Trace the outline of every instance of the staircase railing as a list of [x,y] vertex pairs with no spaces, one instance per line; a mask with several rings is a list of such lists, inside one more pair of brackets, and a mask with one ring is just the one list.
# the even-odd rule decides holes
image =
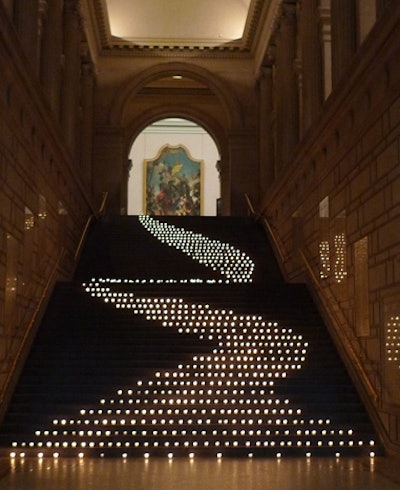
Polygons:
[[105,212],[106,202],[108,198],[108,192],[104,192],[101,204],[98,213],[93,213],[89,216],[87,220],[81,236],[74,256],[74,260],[76,263],[79,259],[91,224],[94,219],[98,219]]
[[[379,398],[377,390],[371,381],[360,358],[360,354],[355,351],[354,344],[349,336],[351,329],[345,317],[337,307],[337,302],[329,289],[321,287],[320,282],[304,252],[301,248],[299,252],[308,276],[311,280],[313,288],[322,304],[324,305],[324,310],[328,316],[332,325],[341,326],[341,333],[338,333],[336,327],[334,333],[337,341],[339,342],[343,352],[346,352],[363,384],[370,399],[376,404]],[[280,243],[272,227],[266,218],[256,213],[248,195],[246,193],[245,196],[250,214],[254,216],[257,221],[261,220],[263,225],[266,229],[280,258],[282,266],[286,261],[285,259],[286,255],[283,247]],[[378,388],[381,393],[383,384],[379,381],[379,376],[373,366],[370,366],[373,373],[379,386]]]
[[[374,421],[375,428],[379,434],[381,441],[385,441],[385,447],[393,445],[387,429],[379,413],[380,409],[380,404],[383,399],[384,386],[382,376],[377,369],[362,351],[361,347],[357,348],[358,341],[342,310],[329,286],[322,288],[318,277],[315,273],[311,264],[302,249],[299,254],[307,271],[308,277],[312,282],[313,289],[318,299],[323,305],[323,310],[331,326],[330,331],[336,342],[337,348],[345,355],[344,359],[350,372],[352,372],[357,380],[356,385],[361,387],[364,398],[365,405],[369,407],[369,414]],[[371,382],[370,374],[376,383]],[[395,451],[399,451],[396,447]]]
[[[24,360],[24,356],[29,352],[29,344],[32,340],[34,336],[34,331],[37,327],[41,316],[44,312],[51,292],[57,280],[57,275],[61,264],[66,255],[66,250],[63,248],[60,253],[50,272],[48,279],[39,297],[35,308],[30,318],[21,340],[16,350],[15,355],[11,352],[6,360],[5,370],[5,378],[3,386],[0,389],[0,420],[3,418],[14,387],[14,385],[19,376]],[[90,215],[86,223],[74,255],[74,260],[78,261],[90,226],[93,219],[100,217],[104,212],[108,195],[109,194],[105,192],[98,212]],[[16,338],[10,338],[10,350],[15,343]],[[19,335],[17,331],[15,335]]]
[[[354,372],[362,385],[367,399],[371,400],[376,410],[379,400],[382,395],[383,386],[378,372],[368,361],[362,353],[357,351],[354,344],[356,340],[351,338],[351,328],[343,314],[337,308],[337,302],[333,294],[328,287],[322,288],[319,280],[305,254],[304,250],[300,249],[299,253],[308,277],[312,283],[313,289],[323,307],[323,310],[329,319],[331,324],[336,326],[333,330],[333,334],[340,351],[344,353],[350,362],[350,370]],[[280,243],[267,219],[263,216],[256,213],[248,195],[246,194],[246,198],[249,214],[253,216],[257,221],[261,221],[268,233],[279,256],[282,266],[285,262],[285,255],[283,251],[283,247]],[[370,378],[366,369],[366,365],[370,372],[373,376],[377,386],[372,383]],[[379,426],[381,426],[380,420],[377,420]]]
[[245,193],[245,197],[247,204],[249,213],[253,216],[255,217],[257,216],[251,201],[250,198],[247,193]]
[[253,216],[256,221],[260,222],[266,230],[268,236],[272,242],[274,248],[279,258],[279,265],[284,273],[283,267],[287,260],[287,256],[282,245],[277,237],[275,232],[266,217],[256,213],[249,197],[246,193],[245,198],[247,203],[249,214]]
[[11,356],[8,360],[6,368],[6,377],[0,393],[0,420],[2,420],[13,390],[15,383],[19,376],[23,363],[24,357],[27,353],[29,348],[29,344],[33,338],[35,328],[37,327],[39,320],[45,309],[51,292],[57,280],[57,276],[60,265],[65,256],[66,251],[63,247],[51,270],[49,276],[40,296],[21,340],[15,354]]
[[[308,275],[312,282],[314,291],[316,291],[317,295],[324,306],[324,310],[328,315],[331,324],[335,326],[334,332],[336,341],[340,343],[342,353],[346,352],[351,362],[352,369],[354,368],[361,379],[369,397],[376,403],[378,400],[378,394],[376,388],[371,382],[360,359],[360,353],[355,352],[354,343],[350,337],[351,328],[338,306],[333,294],[330,290],[329,285],[322,289],[320,282],[303,250],[300,250],[300,255]],[[337,331],[340,325],[340,333]]]

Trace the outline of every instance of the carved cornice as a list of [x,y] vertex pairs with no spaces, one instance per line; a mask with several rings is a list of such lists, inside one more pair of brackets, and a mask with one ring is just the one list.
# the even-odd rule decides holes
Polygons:
[[141,47],[130,44],[131,45],[119,45],[108,48],[103,48],[100,55],[115,57],[140,57],[179,58],[241,58],[251,58],[251,54],[250,50],[239,49],[232,49],[217,47],[198,48],[192,47],[183,47],[165,48],[145,46]]
[[260,21],[262,18],[262,12],[265,1],[261,0],[256,0],[251,3],[247,20],[242,40],[244,46],[249,50],[252,48],[257,31],[259,27]]
[[101,49],[111,48],[112,44],[111,39],[111,32],[110,32],[107,8],[105,0],[93,0],[95,16],[99,34],[100,39],[100,43]]
[[268,65],[268,60],[273,63],[275,56],[275,51],[276,37],[278,30],[281,13],[281,6],[282,0],[270,0],[266,5],[262,11],[261,14],[256,37],[253,47],[254,55],[256,64],[255,71],[257,73],[261,66],[267,61]]

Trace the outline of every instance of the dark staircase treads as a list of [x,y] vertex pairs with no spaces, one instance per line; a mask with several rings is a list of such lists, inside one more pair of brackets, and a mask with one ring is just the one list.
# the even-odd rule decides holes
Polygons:
[[[214,240],[226,241],[248,254],[256,264],[253,284],[208,284],[206,279],[222,277],[216,272],[204,267],[173,248],[165,246],[147,232],[135,216],[106,218],[92,226],[73,283],[59,283],[56,287],[0,430],[0,455],[11,451],[35,455],[39,452],[75,456],[81,451],[88,455],[141,456],[145,453],[163,456],[172,451],[177,455],[197,454],[214,456],[218,452],[234,456],[248,455],[273,456],[277,454],[301,456],[311,451],[313,455],[357,455],[370,453],[369,441],[376,438],[374,430],[318,312],[305,286],[285,283],[263,230],[249,218],[191,217],[163,217],[161,221],[202,234]],[[167,298],[188,305],[200,305],[247,319],[254,330],[260,316],[270,330],[278,330],[265,344],[266,349],[275,344],[272,348],[291,359],[287,363],[301,363],[301,369],[287,369],[286,377],[274,374],[272,386],[252,382],[263,378],[247,378],[237,354],[218,354],[222,336],[234,335],[229,321],[210,338],[206,335],[201,338],[193,328],[164,327],[157,314],[134,313],[132,309],[118,308],[102,300],[107,289],[118,298],[123,294],[151,302]],[[255,362],[273,365],[284,363],[267,352]],[[295,342],[307,343],[303,361],[301,352],[293,355]],[[193,278],[204,279],[202,284],[183,283],[179,280]],[[213,392],[212,407],[205,405],[206,391]],[[150,282],[155,278],[177,280],[172,284]],[[99,298],[88,293],[97,280]],[[174,380],[187,380],[188,389],[173,384]],[[251,418],[264,420],[253,429],[249,428]],[[236,336],[248,335],[245,328],[237,328]],[[214,361],[224,355],[237,361]],[[254,411],[251,416],[242,411],[247,407]],[[273,367],[261,375],[268,379]],[[230,365],[222,372],[220,364],[225,362]],[[218,377],[210,378],[215,367]],[[271,407],[260,415],[260,408]],[[236,419],[247,419],[240,426]],[[255,331],[250,335],[260,337],[261,333]],[[248,349],[255,337],[249,337]],[[381,451],[378,444],[372,450]],[[153,419],[146,419],[151,411]]]
[[[178,279],[193,278],[208,279],[212,278],[219,279],[221,275],[197,263],[181,252],[171,247],[167,247],[147,232],[137,219],[125,216],[107,218],[93,226],[87,240],[76,276],[80,279],[102,276],[150,279],[156,277],[162,279]],[[221,218],[217,217],[166,217],[160,220],[178,227],[188,229],[203,234],[211,239],[225,241],[235,246],[253,258],[257,258],[257,267],[254,274],[255,279],[263,283],[273,284],[283,282],[280,271],[261,226],[253,222],[250,218],[230,217]]]

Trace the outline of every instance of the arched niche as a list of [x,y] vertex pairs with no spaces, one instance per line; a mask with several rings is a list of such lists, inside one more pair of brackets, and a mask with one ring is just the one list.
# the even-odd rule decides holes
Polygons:
[[172,104],[169,104],[146,112],[142,112],[132,123],[127,130],[129,135],[124,151],[127,156],[127,162],[122,183],[123,208],[128,209],[129,182],[131,161],[129,156],[131,151],[132,146],[143,130],[155,122],[167,118],[179,118],[188,120],[200,126],[209,134],[215,145],[219,156],[218,168],[220,191],[220,212],[225,215],[229,214],[229,154],[229,140],[225,130],[214,120],[207,115],[198,111],[194,112],[185,107],[178,107]]
[[[205,216],[215,216],[218,212],[218,204],[221,193],[219,167],[220,155],[216,144],[212,137],[204,128],[192,121],[180,118],[164,118],[146,127],[133,142],[129,156],[131,167],[128,180],[127,201],[127,213],[133,215],[150,212],[147,208],[148,201],[147,197],[149,162],[156,159],[168,148],[174,149],[183,148],[185,152],[191,159],[200,161],[199,195],[196,200],[200,206],[192,212]],[[190,210],[184,213],[184,209],[177,207],[173,212],[169,211],[169,214],[190,214]],[[174,180],[180,180],[180,172],[174,176]]]

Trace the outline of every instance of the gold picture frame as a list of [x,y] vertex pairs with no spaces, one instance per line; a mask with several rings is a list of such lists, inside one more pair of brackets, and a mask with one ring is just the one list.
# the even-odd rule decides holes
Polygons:
[[159,151],[155,159],[144,159],[144,214],[153,215],[172,215],[177,216],[182,215],[199,216],[203,215],[203,160],[194,159],[187,148],[183,145],[173,146],[166,144]]

